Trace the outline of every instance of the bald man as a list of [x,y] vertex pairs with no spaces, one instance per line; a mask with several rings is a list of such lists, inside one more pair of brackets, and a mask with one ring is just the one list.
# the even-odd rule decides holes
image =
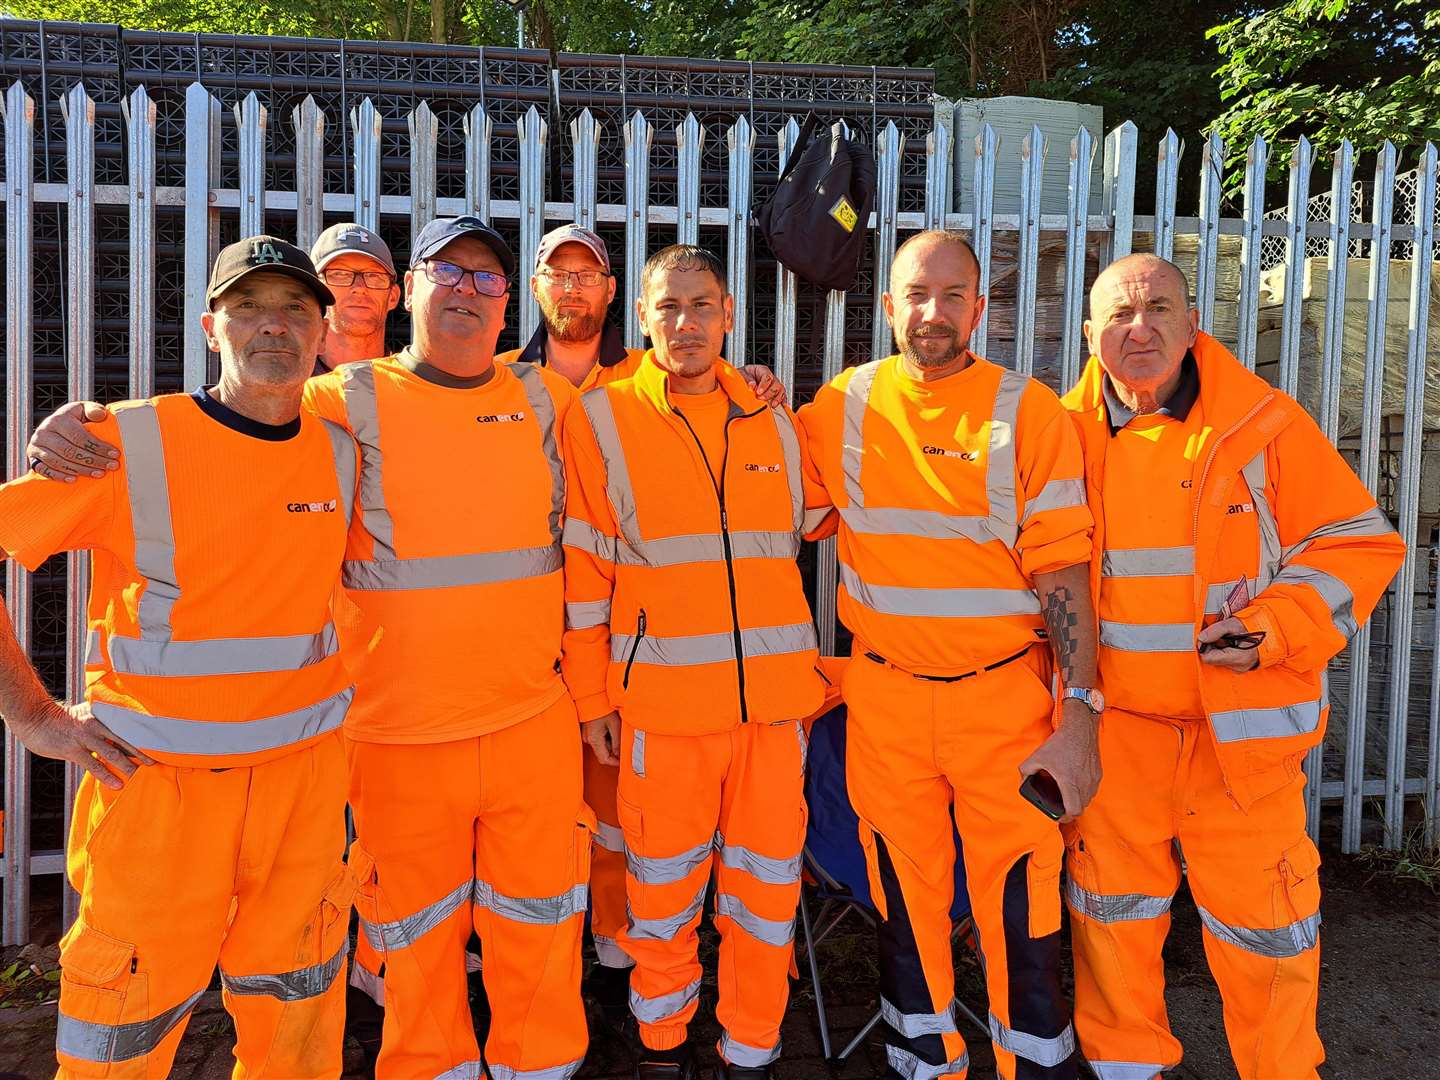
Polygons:
[[1242,1080],[1313,1079],[1324,1055],[1315,1022],[1319,971],[1319,855],[1305,832],[1303,757],[1322,740],[1328,708],[1324,669],[1369,614],[1404,558],[1402,544],[1371,496],[1298,403],[1249,372],[1217,341],[1199,330],[1185,275],[1153,255],[1134,255],[1110,265],[1094,283],[1084,330],[1092,355],[1078,384],[1064,397],[1084,445],[1087,494],[1096,525],[1091,585],[1099,613],[1099,676],[1108,701],[1100,735],[1105,784],[1069,832],[1068,883],[1076,967],[1076,1025],[1083,1054],[1100,1080],[1149,1080],[1181,1062],[1181,1049],[1167,1023],[1161,952],[1183,866],[1203,924],[1205,950],[1222,995],[1232,1057]]
[[[925,232],[907,241],[896,254],[884,307],[900,353],[840,373],[800,414],[813,470],[839,511],[840,616],[855,636],[843,686],[848,712],[847,785],[857,813],[879,922],[880,976],[889,1078],[965,1077],[969,1059],[956,1024],[950,930],[958,830],[989,991],[989,1027],[1000,1075],[1008,1080],[1076,1077],[1075,1039],[1059,976],[1063,841],[1056,822],[1021,795],[1022,780],[1054,787],[1053,817],[1078,815],[1099,784],[1094,624],[1090,595],[1091,519],[1085,500],[1079,442],[1055,395],[1042,384],[973,355],[966,346],[985,305],[974,253],[957,233]],[[1057,669],[1066,689],[1059,709],[1051,688]]]

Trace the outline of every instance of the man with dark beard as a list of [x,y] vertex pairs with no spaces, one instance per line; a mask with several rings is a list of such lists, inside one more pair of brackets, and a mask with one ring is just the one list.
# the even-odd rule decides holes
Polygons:
[[[542,238],[530,284],[543,318],[525,348],[497,355],[497,362],[528,362],[547,367],[584,391],[634,376],[646,351],[625,348],[619,329],[605,318],[618,289],[604,241],[594,232],[571,223],[551,230]],[[616,942],[626,925],[625,848],[616,806],[619,771],[613,761],[601,761],[596,754],[585,754],[585,797],[599,819],[591,867],[591,925],[598,963],[588,979],[587,989],[612,1025],[618,1027],[629,1017],[628,990],[632,960]],[[785,387],[763,366],[753,365],[740,369],[741,377],[768,406],[783,407],[786,399]]]
[[[839,511],[840,616],[855,636],[842,687],[848,707],[847,779],[879,912],[880,982],[890,1078],[965,1077],[968,1060],[955,1018],[950,919],[956,854],[951,819],[958,830],[989,991],[989,1025],[999,1076],[1007,1080],[1072,1080],[1076,1075],[1075,1038],[1060,981],[1060,871],[1064,847],[1058,825],[1021,797],[1022,779],[1048,773],[1063,800],[1062,819],[1077,816],[1098,787],[1096,633],[1089,577],[1092,519],[1086,504],[1080,446],[1054,393],[1035,380],[974,355],[965,347],[984,307],[975,255],[959,233],[925,232],[907,241],[896,254],[884,308],[898,345],[898,354],[842,372],[800,413],[810,465]],[[1064,690],[1057,710],[1051,679],[1057,669]]]

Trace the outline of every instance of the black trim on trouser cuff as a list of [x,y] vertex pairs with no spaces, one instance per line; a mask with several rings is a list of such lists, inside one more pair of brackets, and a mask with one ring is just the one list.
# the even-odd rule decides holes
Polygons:
[[[1002,903],[1006,952],[1009,1028],[1045,1039],[1058,1038],[1069,1029],[1071,1019],[1069,1006],[1060,984],[1061,936],[1059,931],[1040,938],[1030,937],[1030,916],[1028,864],[1034,853],[1026,853],[1012,866],[1006,876]],[[1060,1064],[1046,1068],[1017,1054],[1015,1080],[1075,1080],[1078,1075],[1078,1051],[1074,1051]]]

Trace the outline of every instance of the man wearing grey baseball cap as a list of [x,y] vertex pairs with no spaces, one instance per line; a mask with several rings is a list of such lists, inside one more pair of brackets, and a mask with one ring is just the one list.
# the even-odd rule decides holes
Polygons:
[[398,306],[401,294],[391,251],[377,233],[355,222],[344,222],[332,226],[321,233],[312,246],[310,254],[316,270],[335,296],[335,302],[326,311],[329,334],[313,374],[320,375],[342,364],[358,360],[373,359],[385,355],[385,332],[387,316]]

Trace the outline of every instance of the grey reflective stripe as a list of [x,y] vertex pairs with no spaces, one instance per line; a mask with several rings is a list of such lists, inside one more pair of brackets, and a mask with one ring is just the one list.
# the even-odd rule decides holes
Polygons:
[[926,1035],[935,1034],[958,1033],[954,1015],[955,1004],[953,999],[943,1012],[933,1013],[905,1013],[882,995],[880,1002],[880,1014],[884,1021],[907,1038],[913,1039]]
[[611,603],[609,599],[584,602],[567,601],[565,605],[566,628],[573,630],[605,625],[609,624]]
[[1395,532],[1394,527],[1384,513],[1377,506],[1353,517],[1319,526],[1297,544],[1285,552],[1285,559],[1307,547],[1316,540],[1331,537],[1369,537],[1390,535]]
[[595,843],[605,850],[618,853],[626,852],[623,830],[617,826],[602,822],[597,822],[597,830],[595,834]]
[[717,1051],[725,1062],[743,1068],[762,1068],[779,1058],[782,1046],[778,1040],[774,1046],[767,1049],[750,1046],[732,1038],[727,1031],[722,1033]]
[[797,738],[799,743],[801,772],[803,774],[806,768],[808,760],[809,742],[808,736],[803,723],[795,720]]
[[343,510],[347,530],[351,523],[355,501],[358,466],[357,445],[350,432],[340,425],[321,417],[321,423],[330,439],[338,490],[338,500]]
[[87,629],[85,666],[98,666],[104,664],[104,655],[101,645],[101,639],[99,633],[95,628]]
[[349,985],[361,990],[377,1004],[383,1008],[384,1004],[384,980],[379,974],[367,968],[358,955],[351,967]]
[[1021,521],[1022,526],[1033,514],[1056,510],[1086,506],[1087,501],[1084,481],[1080,479],[1052,479],[1046,483],[1038,495],[1027,503]]
[[1106,924],[1159,918],[1169,912],[1173,897],[1135,893],[1125,894],[1102,894],[1091,892],[1081,887],[1071,878],[1067,877],[1066,886],[1067,901],[1074,910],[1092,920]]
[[1194,573],[1194,547],[1189,545],[1165,548],[1111,549],[1105,551],[1102,564],[1102,577],[1109,578],[1152,577],[1190,575]]
[[512,550],[408,559],[345,561],[343,568],[343,582],[347,588],[363,591],[419,590],[493,584],[542,576],[559,571],[563,565],[563,556],[559,545]]
[[934,1080],[939,1077],[966,1072],[969,1064],[968,1052],[962,1051],[960,1057],[939,1065],[929,1063],[903,1048],[887,1045],[886,1050],[887,1064],[906,1080]]
[[644,857],[631,850],[626,851],[627,870],[642,884],[656,885],[674,883],[685,879],[698,867],[708,863],[712,853],[712,843],[707,841],[688,850],[669,857]]
[[667,917],[639,919],[635,917],[627,901],[628,935],[631,939],[665,941],[671,940],[692,920],[699,916],[704,900],[708,882],[702,882],[700,889],[683,910],[674,915]]
[[267,996],[283,1001],[298,1001],[318,996],[326,992],[334,983],[348,952],[348,938],[346,938],[330,959],[322,963],[278,974],[234,975],[221,970],[222,987],[231,994],[246,996]]
[[731,894],[720,892],[716,895],[716,916],[728,916],[750,936],[764,943],[776,946],[788,946],[794,939],[794,915],[787,920],[770,919],[755,914],[737,897]]
[[797,853],[794,857],[782,858],[763,855],[743,846],[726,844],[722,834],[717,832],[714,840],[721,863],[729,868],[745,872],[763,882],[778,885],[792,885],[799,882],[803,856]]
[[[613,662],[673,666],[686,666],[722,662],[732,662],[736,659],[734,633],[721,633],[664,637],[648,633],[640,639],[630,635],[611,635],[611,658]],[[761,656],[790,654],[816,649],[814,623],[804,623],[741,630],[742,647],[747,661]]]
[[171,614],[180,593],[175,567],[175,544],[166,465],[157,413],[153,403],[115,411],[115,416],[120,430],[129,504],[135,541],[135,568],[146,583],[136,611],[142,638],[164,641],[171,637]]
[[319,633],[292,636],[181,641],[134,638],[113,635],[108,639],[111,667],[117,673],[167,677],[203,676],[293,671],[321,662],[338,651],[338,639],[333,624],[328,623]]
[[1318,700],[1288,706],[1242,709],[1209,713],[1216,740],[1225,743],[1248,739],[1281,738],[1312,733],[1318,728],[1323,703]]
[[[1241,578],[1206,586],[1206,614],[1220,614],[1224,605],[1228,602],[1230,596],[1240,584]],[[1258,581],[1254,578],[1245,578],[1246,590],[1249,596],[1253,598],[1258,593]]]
[[616,514],[621,537],[633,547],[641,542],[636,505],[625,456],[609,395],[604,387],[595,387],[581,396],[581,403],[589,422],[606,469],[606,493]]
[[646,735],[643,730],[636,730],[633,735],[631,758],[632,773],[639,778],[645,778],[645,743]]
[[641,995],[632,988],[629,995],[629,1002],[632,1013],[642,1023],[657,1024],[678,1014],[698,999],[700,984],[698,978],[680,990],[654,998],[647,998]]
[[182,1022],[203,994],[202,989],[174,1007],[146,1020],[114,1025],[79,1020],[59,1012],[55,1046],[59,1053],[81,1060],[104,1063],[128,1061],[151,1053],[177,1025]]
[[368,941],[378,951],[384,953],[408,947],[444,922],[470,900],[473,894],[473,883],[467,881],[442,898],[403,918],[383,923],[370,923],[361,918],[361,926]]
[[340,727],[353,694],[353,687],[348,687],[339,693],[307,707],[287,713],[256,720],[228,722],[187,720],[148,714],[96,700],[91,702],[92,713],[115,734],[136,748],[179,754],[215,755],[255,753],[291,745]]
[[1242,469],[1242,475],[1251,493],[1259,537],[1257,589],[1263,591],[1278,571],[1283,554],[1280,542],[1277,522],[1265,491],[1266,474],[1265,453],[1263,449]]
[[1347,640],[1357,632],[1358,626],[1353,609],[1354,598],[1352,591],[1346,583],[1325,571],[1303,564],[1290,564],[1283,567],[1278,575],[1271,581],[1271,585],[1307,585],[1316,591],[1329,607],[1334,627]]
[[359,494],[362,522],[366,531],[372,539],[375,558],[383,560],[395,558],[393,521],[385,501],[383,477],[383,457],[373,361],[363,361],[344,365],[339,369],[343,386],[343,398],[349,427],[360,447],[361,467]]
[[[886,535],[914,535],[939,539],[964,538],[982,544],[996,539],[1012,547],[1018,535],[1014,434],[1018,409],[1030,377],[1003,370],[991,414],[986,466],[987,516],[951,515],[937,511],[866,506],[861,478],[864,449],[864,422],[875,377],[883,361],[873,361],[856,368],[845,388],[842,448],[842,468],[848,505],[839,509],[846,524],[853,532]],[[1083,481],[1074,481],[1080,485],[1078,505],[1084,502]],[[1055,499],[1067,497],[1062,487],[1056,491]]]
[[770,408],[769,412],[773,420],[781,447],[787,482],[790,491],[792,510],[792,528],[798,534],[803,528],[805,513],[801,451],[793,419],[785,408]]
[[1112,1061],[1096,1061],[1090,1060],[1087,1064],[1098,1080],[1154,1080],[1155,1077],[1173,1066],[1134,1062]]
[[1189,623],[1157,624],[1126,623],[1101,619],[1100,624],[1100,644],[1121,651],[1169,653],[1194,651],[1197,647],[1197,637],[1195,627]]
[[597,959],[601,966],[616,969],[627,969],[634,966],[634,961],[619,945],[615,939],[599,935],[592,935],[595,947]]
[[1197,908],[1205,928],[1216,938],[1243,950],[1273,959],[1282,959],[1296,956],[1317,945],[1321,916],[1319,912],[1283,927],[1271,929],[1257,929],[1233,926],[1220,921],[1204,907],[1197,903]]
[[[701,534],[659,538],[635,543],[623,540],[616,546],[613,559],[622,565],[659,567],[723,561],[725,557],[723,538],[718,534]],[[732,559],[769,558],[792,560],[799,554],[800,540],[796,533],[754,530],[730,532]]]
[[857,603],[880,613],[901,616],[952,618],[988,617],[1038,614],[1041,608],[1035,591],[986,588],[926,588],[874,585],[864,581],[847,563],[840,564],[841,580],[847,592]]
[[566,518],[562,533],[564,545],[585,552],[605,561],[614,562],[616,557],[617,538],[602,533],[592,525],[578,518],[571,516]]
[[1074,1053],[1076,1044],[1073,1028],[1068,1024],[1058,1036],[1046,1038],[1015,1030],[1001,1023],[992,1012],[989,1016],[989,1026],[992,1039],[998,1046],[1033,1063],[1046,1067],[1054,1067],[1068,1060]]
[[523,1070],[490,1062],[488,1068],[491,1080],[570,1080],[578,1071],[584,1058],[564,1064],[534,1069]]
[[474,882],[473,903],[511,921],[542,925],[557,925],[585,912],[588,905],[588,885],[581,883],[558,895],[549,897],[513,897],[499,892],[488,882],[477,878]]
[[552,503],[549,521],[550,533],[555,544],[559,544],[561,540],[566,494],[564,468],[558,445],[555,403],[546,388],[539,368],[531,364],[515,364],[509,369],[519,378],[540,430],[543,452],[551,474],[552,490]]
[[485,1080],[485,1066],[481,1060],[470,1060],[458,1064],[438,1075],[434,1080]]

